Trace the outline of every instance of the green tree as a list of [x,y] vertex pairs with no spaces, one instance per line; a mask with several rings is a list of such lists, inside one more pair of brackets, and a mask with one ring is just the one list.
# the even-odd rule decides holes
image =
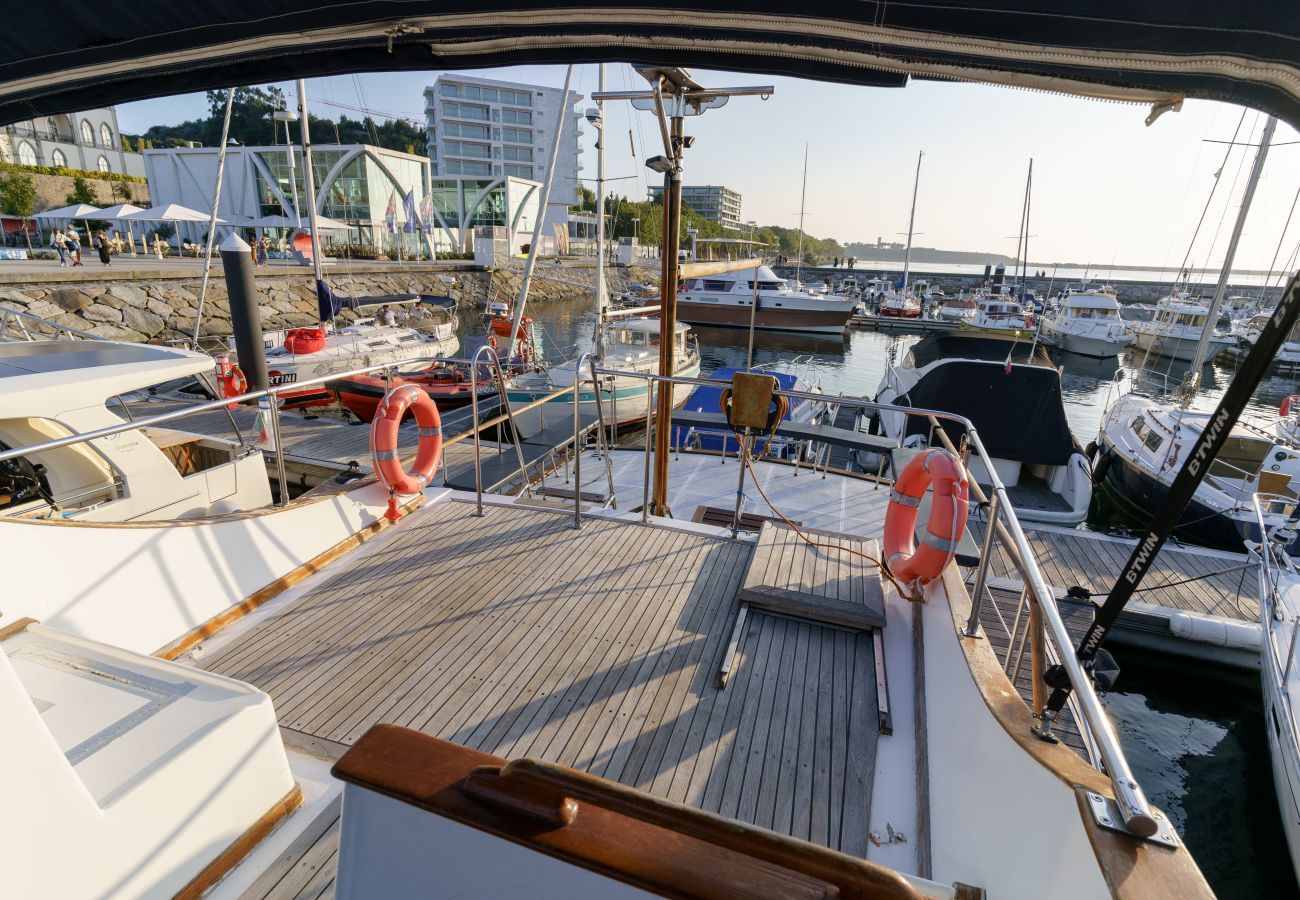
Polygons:
[[85,178],[76,175],[73,180],[73,189],[66,197],[67,205],[83,204],[92,205],[99,202],[94,191],[89,185]]
[[30,174],[14,170],[0,172],[0,209],[23,220],[25,236],[29,253],[33,250],[27,223],[35,211],[36,193],[34,182]]
[[130,185],[127,182],[115,181],[111,183],[111,192],[113,199],[117,199],[126,202],[130,202],[133,198]]

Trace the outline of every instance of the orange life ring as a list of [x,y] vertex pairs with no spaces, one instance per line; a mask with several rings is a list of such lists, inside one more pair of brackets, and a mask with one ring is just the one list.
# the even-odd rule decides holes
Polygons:
[[[370,444],[374,469],[378,479],[390,489],[390,500],[386,517],[394,521],[398,516],[395,494],[418,494],[431,480],[438,467],[443,443],[439,411],[433,401],[423,389],[413,384],[405,384],[391,390],[379,403],[371,423]],[[399,426],[408,408],[414,413],[418,428],[417,454],[411,473],[403,469],[398,448]]]
[[[887,565],[892,575],[905,585],[917,582],[923,585],[937,578],[952,559],[965,532],[969,503],[966,473],[961,461],[946,450],[934,448],[914,457],[897,478],[891,495],[884,526],[884,546]],[[915,541],[915,526],[921,500],[932,485],[933,489],[930,517],[918,548]]]
[[488,339],[488,344],[491,349],[495,351],[498,345],[497,342],[497,338],[495,334],[489,334]]
[[1300,401],[1300,395],[1288,395],[1281,403],[1279,411],[1279,415],[1284,418],[1288,416],[1293,406],[1298,401]]
[[238,365],[231,365],[222,380],[223,394],[226,398],[242,395],[248,390],[248,380]]

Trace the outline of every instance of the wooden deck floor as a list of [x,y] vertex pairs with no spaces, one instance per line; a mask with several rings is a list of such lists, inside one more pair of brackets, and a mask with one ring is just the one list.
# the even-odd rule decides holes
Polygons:
[[333,900],[340,832],[341,796],[323,810],[292,844],[274,860],[264,873],[243,893],[242,900]]
[[679,801],[862,856],[866,854],[876,717],[874,648],[869,634],[773,615],[755,616],[745,633],[725,689],[713,683],[739,608],[736,595],[751,559],[751,543],[606,519],[589,519],[578,533],[567,516],[535,509],[494,507],[477,519],[470,504],[449,501],[424,511],[346,568],[200,661],[204,667],[258,686],[273,696],[281,726],[345,746],[380,721],[408,726],[507,758],[532,756],[579,768]]

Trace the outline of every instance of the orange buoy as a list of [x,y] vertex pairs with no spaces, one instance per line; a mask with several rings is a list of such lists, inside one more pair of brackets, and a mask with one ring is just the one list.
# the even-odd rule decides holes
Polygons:
[[[905,584],[919,583],[923,585],[937,578],[952,559],[965,532],[969,503],[966,473],[961,461],[947,450],[935,448],[915,456],[898,477],[892,490],[884,527],[884,545],[887,567],[898,581]],[[915,526],[921,499],[933,487],[930,517],[918,548],[915,539]]]
[[[439,411],[433,401],[423,389],[413,384],[405,384],[390,391],[379,403],[371,423],[370,443],[374,470],[379,480],[389,488],[390,496],[386,517],[392,521],[398,518],[396,494],[417,494],[430,482],[438,466],[443,444]],[[410,473],[403,469],[398,449],[399,426],[408,408],[413,412],[418,428],[418,444],[416,458]]]

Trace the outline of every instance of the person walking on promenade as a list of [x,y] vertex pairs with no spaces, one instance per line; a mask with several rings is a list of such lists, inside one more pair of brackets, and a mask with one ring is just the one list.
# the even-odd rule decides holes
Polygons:
[[61,228],[56,227],[51,238],[51,244],[58,255],[60,262],[60,267],[67,267],[69,263],[67,257],[67,240],[65,235]]
[[72,266],[79,266],[83,265],[81,258],[81,242],[75,226],[70,224],[65,234],[67,250],[70,257]]
[[106,233],[102,228],[95,233],[93,245],[98,252],[101,264],[107,266],[111,265],[110,250]]

